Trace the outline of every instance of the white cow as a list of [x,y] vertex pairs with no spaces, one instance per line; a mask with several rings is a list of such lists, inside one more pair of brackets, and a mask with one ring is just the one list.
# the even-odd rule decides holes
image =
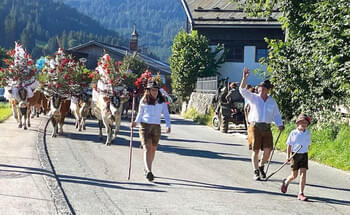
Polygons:
[[[127,102],[129,98],[128,93],[123,90],[121,94],[117,93],[116,95],[110,96],[98,93],[94,90],[95,95],[92,100],[91,109],[92,114],[98,119],[99,131],[99,136],[102,140],[102,124],[106,127],[107,139],[105,143],[107,146],[111,144],[112,140],[119,134],[120,125],[121,121],[121,114],[123,106],[123,103]],[[113,133],[112,128],[114,124],[115,128],[114,133],[114,138],[112,138]]]

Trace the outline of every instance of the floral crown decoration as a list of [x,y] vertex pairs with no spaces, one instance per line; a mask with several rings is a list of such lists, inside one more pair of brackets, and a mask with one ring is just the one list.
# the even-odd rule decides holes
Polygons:
[[78,61],[75,61],[71,55],[66,55],[63,50],[64,49],[59,48],[55,54],[55,58],[49,57],[48,58],[43,67],[42,72],[43,77],[40,78],[41,82],[47,85],[45,89],[47,90],[49,94],[56,93],[66,96],[79,94],[83,88],[88,86],[91,81],[90,74],[90,70],[86,69],[83,63]]
[[162,85],[162,81],[159,73],[156,75],[152,77],[152,76],[151,72],[147,69],[144,73],[141,74],[139,78],[137,78],[134,84],[136,87],[138,92],[142,93],[147,86],[148,82],[153,82],[157,85],[160,86]]
[[0,86],[13,86],[22,87],[29,86],[35,79],[37,72],[33,64],[33,61],[28,53],[24,50],[20,44],[20,43],[15,42],[15,49],[7,51],[7,53],[10,57],[9,59],[5,59],[4,62],[8,65],[7,68],[3,69],[0,68]]
[[94,87],[97,91],[98,88],[108,89],[113,91],[114,92],[106,92],[109,93],[114,93],[115,88],[121,85],[126,77],[126,74],[125,74],[119,70],[120,65],[121,67],[121,62],[118,61],[116,64],[113,59],[107,54],[106,54],[98,60],[98,65],[93,73],[91,73],[90,77],[92,80],[93,85],[94,83]]

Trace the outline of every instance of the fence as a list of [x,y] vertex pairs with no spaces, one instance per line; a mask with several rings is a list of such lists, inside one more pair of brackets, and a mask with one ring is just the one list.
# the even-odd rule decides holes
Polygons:
[[208,93],[215,94],[217,90],[218,84],[218,77],[216,76],[211,77],[197,78],[196,87],[196,92],[204,93]]

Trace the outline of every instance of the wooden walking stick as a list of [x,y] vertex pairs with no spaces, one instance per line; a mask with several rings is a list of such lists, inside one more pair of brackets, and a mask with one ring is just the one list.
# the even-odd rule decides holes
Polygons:
[[268,163],[265,174],[267,174],[269,166],[273,156],[274,152],[276,148],[277,143],[282,132],[282,130],[280,130],[279,134],[275,142],[272,152],[268,161]]
[[265,181],[266,181],[272,176],[284,167],[295,155],[299,152],[302,147],[302,145],[300,145],[300,146],[296,152],[287,160],[277,169],[270,174],[270,175],[266,177]]
[[[129,157],[129,161],[128,176],[128,180],[130,180],[131,168],[132,152],[133,135],[133,126],[131,126],[130,137],[130,142]],[[131,123],[133,123],[134,118],[135,102],[135,94],[133,91],[132,98],[133,96],[132,103],[132,110],[131,119]]]

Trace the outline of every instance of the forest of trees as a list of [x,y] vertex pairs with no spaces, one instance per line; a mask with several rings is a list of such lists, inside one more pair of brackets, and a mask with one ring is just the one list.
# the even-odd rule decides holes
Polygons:
[[94,19],[99,21],[103,26],[109,29],[114,30],[121,34],[128,39],[133,29],[133,25],[136,24],[139,35],[139,47],[147,49],[157,55],[162,61],[168,61],[171,51],[172,42],[175,36],[186,24],[186,16],[180,0],[97,0],[56,0],[61,1],[77,9],[82,13],[88,15]]
[[61,1],[45,0],[28,1],[26,0],[2,0],[0,3],[0,32],[1,38],[0,43],[0,47],[10,49],[14,47],[14,41],[20,41],[27,50],[36,58],[45,55],[53,54],[59,46],[57,40],[63,48],[69,48],[82,43],[92,40],[96,40],[114,45],[127,45],[127,40],[123,40],[121,35],[114,31],[107,30],[97,22],[87,16],[80,13],[77,10],[65,5]]

